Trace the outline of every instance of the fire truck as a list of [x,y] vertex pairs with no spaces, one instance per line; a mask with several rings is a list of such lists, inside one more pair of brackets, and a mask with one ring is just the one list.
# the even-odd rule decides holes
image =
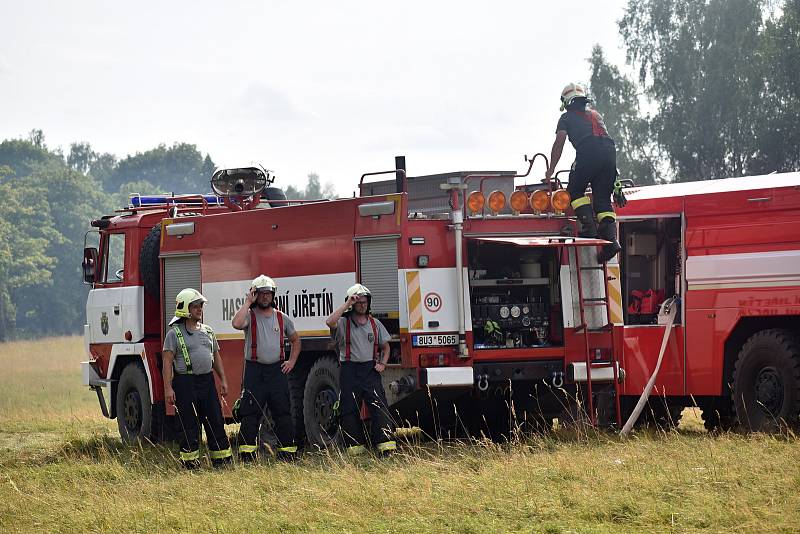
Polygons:
[[[593,424],[621,425],[653,375],[663,341],[663,358],[647,412],[656,420],[676,422],[684,406],[700,406],[708,429],[744,428],[762,431],[796,419],[800,410],[800,173],[626,188],[628,204],[617,212],[622,253],[606,264],[596,262],[597,250],[607,242],[578,236],[569,196],[556,180],[543,184],[530,175],[536,157],[528,161],[528,172],[460,172],[406,177],[404,157],[397,157],[394,170],[362,175],[358,196],[334,200],[290,201],[272,182],[271,174],[258,167],[223,169],[213,174],[213,195],[132,196],[129,206],[90,222],[99,244],[84,249],[83,276],[90,288],[86,306],[84,384],[96,392],[103,415],[116,419],[123,440],[162,440],[174,410],[163,399],[161,347],[178,291],[191,286],[208,297],[203,320],[216,332],[231,392],[222,409],[229,419],[242,376],[244,339],[230,324],[254,276],[265,273],[277,281],[276,305],[293,319],[302,341],[302,355],[289,377],[295,430],[309,446],[325,447],[337,442],[338,363],[324,319],[344,300],[346,288],[359,281],[372,290],[372,312],[391,332],[391,358],[382,378],[397,425],[417,426],[434,435],[466,433],[505,436],[514,428],[552,427],[553,419],[568,420],[581,410]],[[667,300],[679,309],[668,326],[659,311]]]

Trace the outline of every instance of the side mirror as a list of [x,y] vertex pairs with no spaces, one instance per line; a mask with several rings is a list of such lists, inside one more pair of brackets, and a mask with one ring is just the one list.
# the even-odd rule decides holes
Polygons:
[[96,270],[98,263],[98,250],[94,247],[86,247],[84,250],[84,255],[82,264],[83,278],[83,282],[86,284],[94,284],[96,280]]

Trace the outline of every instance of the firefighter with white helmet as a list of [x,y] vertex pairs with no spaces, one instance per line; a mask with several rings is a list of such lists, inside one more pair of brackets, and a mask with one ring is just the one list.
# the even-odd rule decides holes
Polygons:
[[[219,396],[227,395],[228,386],[216,338],[211,328],[202,323],[203,305],[207,300],[198,290],[187,288],[179,292],[176,298],[175,312],[164,340],[162,353],[165,402],[175,406],[179,425],[178,430],[181,462],[189,469],[199,467],[200,424],[205,428],[209,454],[213,466],[217,467],[230,463],[232,453],[224,425]],[[213,376],[212,369],[217,373],[220,383],[220,391],[218,395]]]
[[366,452],[363,430],[359,416],[362,400],[366,403],[371,419],[371,442],[380,454],[388,454],[396,449],[396,443],[393,439],[394,428],[381,378],[390,354],[389,342],[390,336],[383,324],[370,314],[372,294],[368,288],[360,284],[355,284],[347,290],[345,302],[327,318],[326,322],[337,344],[340,363],[340,400],[341,424],[348,453],[353,455]]
[[[599,237],[611,242],[598,253],[598,262],[604,263],[614,257],[621,249],[617,239],[616,215],[611,202],[611,195],[619,186],[617,182],[616,151],[614,140],[609,136],[602,117],[597,111],[589,107],[590,99],[585,87],[578,83],[569,83],[561,92],[561,111],[565,111],[559,119],[556,131],[556,138],[551,151],[550,165],[546,172],[546,180],[552,176],[560,159],[565,141],[568,137],[576,152],[576,158],[567,189],[572,200],[571,204],[581,225],[580,237]],[[592,188],[592,200],[586,195],[586,188],[590,183]]]
[[[245,365],[241,396],[238,402],[238,412],[241,423],[238,438],[239,458],[248,462],[258,456],[258,430],[263,416],[269,411],[272,417],[278,442],[276,454],[281,459],[291,459],[295,457],[298,449],[295,440],[287,375],[294,368],[301,350],[301,342],[291,319],[275,307],[275,296],[277,286],[273,279],[261,274],[252,281],[244,303],[231,320],[233,328],[245,331],[244,351]],[[284,343],[289,340],[291,347],[289,358],[285,358]]]

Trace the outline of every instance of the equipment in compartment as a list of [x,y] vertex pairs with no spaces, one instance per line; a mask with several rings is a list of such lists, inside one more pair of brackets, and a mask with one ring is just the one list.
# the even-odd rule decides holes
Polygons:
[[470,256],[470,284],[472,327],[475,349],[528,348],[547,346],[551,345],[551,279],[548,273],[553,271],[550,263],[555,260],[552,251],[526,249],[507,245],[483,245],[473,246]]
[[668,298],[681,293],[681,273],[682,265],[681,254],[682,244],[680,240],[681,220],[677,217],[665,217],[657,219],[629,220],[621,222],[621,230],[624,246],[620,259],[623,275],[622,289],[625,296],[625,323],[631,325],[656,325],[659,306]]

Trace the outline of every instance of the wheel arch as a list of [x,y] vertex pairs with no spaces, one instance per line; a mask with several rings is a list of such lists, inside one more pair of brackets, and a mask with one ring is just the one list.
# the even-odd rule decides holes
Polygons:
[[117,413],[116,398],[118,382],[125,367],[130,364],[140,364],[144,371],[147,378],[150,402],[154,403],[153,381],[149,367],[143,358],[144,350],[144,343],[136,343],[134,344],[115,344],[112,348],[109,360],[108,375],[106,377],[112,380],[111,384],[109,414],[111,419],[115,418]]

